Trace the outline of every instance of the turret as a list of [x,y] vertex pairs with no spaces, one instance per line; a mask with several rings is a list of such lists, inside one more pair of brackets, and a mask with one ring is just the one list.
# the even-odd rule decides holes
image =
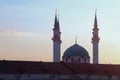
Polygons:
[[53,32],[53,39],[52,37],[53,43],[53,62],[60,62],[60,57],[61,43],[61,35],[59,22],[57,14],[57,11],[55,14],[55,18]]
[[95,13],[94,25],[93,32],[92,42],[93,46],[93,64],[98,64],[99,60],[98,62],[99,59],[98,58],[98,54],[99,50],[98,52],[99,46],[99,41],[98,32],[99,30],[97,22],[96,11]]

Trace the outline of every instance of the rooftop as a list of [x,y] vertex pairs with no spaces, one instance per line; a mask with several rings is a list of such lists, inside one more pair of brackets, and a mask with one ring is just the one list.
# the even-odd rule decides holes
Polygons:
[[41,62],[33,61],[35,62],[31,61],[11,61],[1,60],[0,63],[0,74],[16,74],[14,73],[19,74],[29,74],[27,73],[32,74],[81,74],[96,75],[120,75],[120,65],[104,64],[93,64],[73,63],[57,62],[56,63],[50,62]]

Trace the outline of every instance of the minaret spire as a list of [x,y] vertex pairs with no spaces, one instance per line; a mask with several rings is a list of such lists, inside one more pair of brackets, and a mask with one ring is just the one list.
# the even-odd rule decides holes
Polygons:
[[59,16],[57,12],[57,10],[56,8],[55,15],[54,27],[59,29]]
[[98,47],[99,43],[98,45],[99,41],[98,32],[99,30],[97,22],[96,10],[95,12],[95,17],[94,22],[93,35],[92,39],[93,49],[93,64],[98,64],[98,51],[99,45]]
[[57,9],[55,13],[55,18],[53,32],[53,39],[52,37],[53,43],[53,62],[60,62],[60,56],[61,42],[61,34],[59,26],[59,21],[57,11]]
[[95,13],[95,15],[94,26],[96,29],[98,27],[97,22],[97,15],[96,17],[97,13],[96,14],[97,10],[96,8]]
[[54,27],[57,27],[58,20],[57,19],[57,10],[56,8],[55,15]]
[[58,12],[58,17],[57,22],[58,26],[60,26],[59,23],[59,14]]

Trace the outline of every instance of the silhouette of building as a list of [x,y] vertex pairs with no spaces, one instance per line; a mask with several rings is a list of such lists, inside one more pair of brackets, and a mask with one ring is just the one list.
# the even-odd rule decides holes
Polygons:
[[[63,57],[62,58],[63,60],[61,61],[65,62],[80,63],[90,63],[90,58],[88,53],[85,48],[84,48],[81,46],[77,44],[77,41],[73,46],[69,47],[64,53]],[[61,31],[60,33],[59,19],[57,17],[57,11],[55,14],[55,19],[53,31],[53,39],[52,37],[53,43],[53,62],[60,62],[60,52],[61,44],[60,46],[61,42],[61,35],[60,37]]]
[[68,48],[64,53],[62,58],[63,60],[63,62],[76,63],[90,63],[90,58],[88,52],[81,46],[79,46],[76,42],[76,44]]
[[[64,53],[62,59],[63,62],[79,63],[90,63],[90,58],[89,54],[86,49],[81,46],[77,44],[77,41],[73,46],[69,47]],[[60,45],[61,41],[60,38],[60,34],[59,21],[57,21],[57,18],[55,14],[55,23],[53,31],[54,29],[54,35],[53,40],[54,44],[53,46],[54,52],[53,57],[54,55],[54,61],[52,62],[60,62]],[[99,43],[98,30],[99,30],[98,27],[96,13],[95,14],[95,18],[94,22],[93,35],[92,41],[93,45],[93,62],[94,64],[98,64],[98,41]]]
[[61,39],[60,41],[61,35],[60,29],[59,25],[60,27],[59,23],[59,19],[57,17],[57,11],[55,14],[55,19],[53,31],[53,39],[52,37],[53,43],[53,62],[60,62],[60,57],[61,43]]
[[3,60],[5,61],[0,61],[0,80],[120,80],[120,65],[103,64],[94,64],[78,63],[74,63],[58,62],[40,62],[24,61],[9,61]]
[[95,18],[94,22],[93,35],[92,39],[93,49],[93,64],[98,64],[98,57],[99,59],[98,52],[99,47],[98,44],[99,43],[98,30],[99,30],[98,27],[96,14],[95,12]]

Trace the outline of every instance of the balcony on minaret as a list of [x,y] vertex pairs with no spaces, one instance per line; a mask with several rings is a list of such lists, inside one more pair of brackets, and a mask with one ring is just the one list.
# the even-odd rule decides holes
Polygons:
[[92,43],[95,42],[99,42],[99,40],[100,40],[98,36],[94,36],[92,39]]
[[98,27],[94,27],[93,30],[94,31],[98,31],[100,29]]
[[51,39],[54,41],[57,41],[61,43],[61,41],[59,37],[55,36]]

